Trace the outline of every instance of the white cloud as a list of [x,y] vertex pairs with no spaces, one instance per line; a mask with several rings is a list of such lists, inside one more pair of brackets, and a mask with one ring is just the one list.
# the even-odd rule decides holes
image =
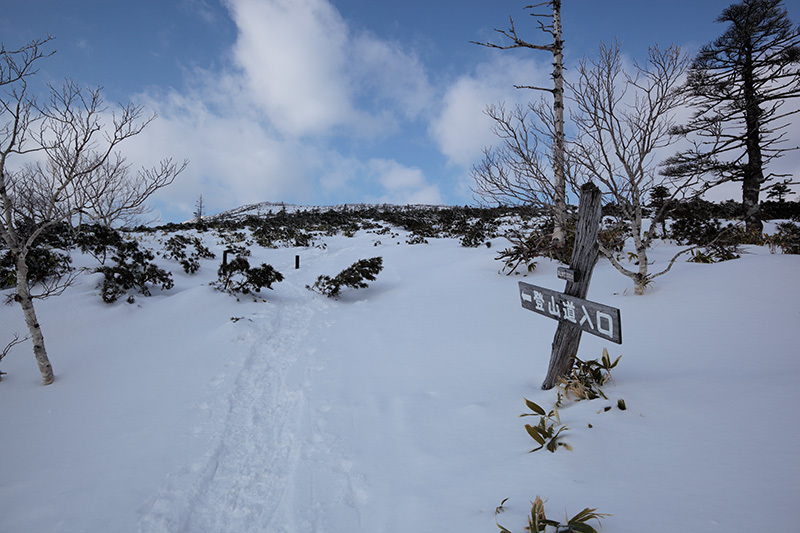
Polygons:
[[[219,83],[185,95],[174,92],[164,95],[141,95],[139,101],[160,116],[139,135],[128,142],[124,152],[135,166],[151,166],[163,158],[189,159],[189,167],[171,186],[159,192],[154,199],[164,212],[172,218],[189,218],[197,197],[202,194],[208,212],[218,212],[237,206],[264,201],[285,201],[291,203],[316,203],[365,202],[403,204],[443,204],[439,188],[428,181],[420,168],[405,166],[392,159],[360,159],[354,156],[344,156],[320,140],[303,140],[288,138],[278,134],[267,124],[251,116],[238,106],[240,102],[234,79],[219,78]],[[230,96],[228,106],[222,99],[226,93]],[[208,80],[208,72],[199,76]]]
[[350,63],[354,79],[358,81],[362,93],[369,91],[377,91],[377,97],[384,102],[392,104],[407,118],[414,119],[429,108],[434,98],[434,91],[430,84],[424,67],[417,56],[402,49],[397,43],[384,41],[370,34],[365,33],[356,37],[353,41],[353,56]]
[[336,9],[326,0],[228,0],[227,4],[240,33],[234,48],[234,58],[244,77],[250,98],[266,115],[275,128],[285,135],[298,136],[326,134],[339,127],[347,127],[350,133],[369,136],[395,130],[396,114],[403,118],[415,117],[428,105],[432,97],[425,70],[414,54],[405,51],[398,44],[385,41],[366,33],[354,33]]
[[484,111],[487,105],[504,101],[509,107],[516,104],[537,100],[542,97],[540,92],[514,89],[513,84],[547,86],[551,83],[550,78],[549,65],[520,60],[507,55],[499,57],[491,63],[485,62],[477,66],[474,73],[460,77],[445,92],[441,112],[431,123],[429,132],[442,153],[447,156],[451,163],[465,167],[469,167],[480,159],[484,147],[496,144],[497,138],[492,132],[492,121],[485,115]]
[[294,141],[282,139],[256,120],[240,113],[215,113],[214,96],[202,92],[183,96],[173,92],[160,99],[145,95],[141,97],[147,108],[158,113],[160,117],[125,146],[125,154],[137,165],[152,165],[162,158],[189,159],[189,168],[169,187],[159,192],[156,198],[160,203],[172,206],[170,210],[184,210],[189,214],[197,196],[202,194],[206,205],[210,211],[227,209],[238,205],[263,201],[279,201],[301,197],[313,188],[308,170],[313,161],[305,149]]
[[437,205],[443,203],[438,187],[428,183],[422,170],[418,168],[404,166],[394,160],[380,159],[372,159],[368,165],[369,174],[380,183],[384,190],[379,199],[379,203],[387,203],[403,205],[408,204],[428,204]]
[[411,204],[422,204],[439,205],[443,203],[442,196],[438,186],[430,183],[421,169],[417,167],[408,167],[393,159],[374,158],[364,161],[350,157],[345,158],[334,152],[327,152],[318,160],[319,184],[325,194],[343,196],[350,198],[361,198],[357,201],[372,203],[383,203],[400,205]]
[[336,10],[325,0],[229,0],[228,4],[233,18],[240,32],[234,51],[235,60],[243,70],[252,101],[265,111],[273,124],[283,132],[292,135],[315,134],[350,120],[354,112],[351,92],[344,74],[348,28]]
[[[429,109],[435,96],[424,67],[415,54],[371,34],[354,32],[327,0],[225,0],[239,33],[231,54],[231,64],[217,72],[198,70],[188,75],[182,92],[151,91],[137,98],[148,110],[158,112],[159,118],[125,148],[131,163],[150,165],[167,156],[191,161],[188,170],[155,198],[166,212],[182,212],[188,217],[199,193],[211,212],[260,201],[286,201],[291,203],[361,201],[441,203],[440,190],[427,182],[421,170],[408,168],[387,158],[377,161],[360,147],[395,133]],[[346,144],[351,153],[339,151]]]

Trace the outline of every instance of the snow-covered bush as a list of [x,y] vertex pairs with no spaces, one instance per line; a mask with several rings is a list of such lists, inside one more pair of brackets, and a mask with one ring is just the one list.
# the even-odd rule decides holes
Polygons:
[[[74,269],[71,264],[72,260],[67,252],[73,245],[73,234],[68,225],[64,224],[56,224],[42,232],[36,239],[34,246],[28,253],[26,258],[28,285],[45,284],[51,287],[70,283]],[[11,251],[5,246],[5,242],[0,238],[0,289],[12,288],[16,283],[16,260]],[[18,222],[19,231],[26,235],[31,229],[28,225]]]
[[96,224],[94,225],[82,225],[78,230],[75,240],[77,247],[84,253],[89,253],[98,260],[101,264],[105,264],[108,255],[116,248],[122,245],[124,240],[120,232],[110,227],[103,225]]
[[721,229],[720,222],[714,211],[711,203],[700,200],[678,202],[670,213],[672,220],[669,236],[682,244],[704,244],[713,240]]
[[219,290],[231,294],[239,293],[246,294],[259,293],[262,288],[272,289],[272,283],[283,281],[283,275],[270,265],[263,263],[258,267],[251,268],[248,259],[242,255],[237,255],[234,259],[221,265],[218,270],[218,280],[211,284]]
[[370,281],[374,281],[383,268],[382,257],[374,257],[370,259],[361,259],[332,278],[326,275],[320,275],[313,286],[307,286],[308,289],[333,298],[338,297],[342,288],[346,286],[356,289],[369,287],[365,280]]
[[[168,239],[164,244],[165,253],[163,254],[165,258],[173,259],[179,262],[184,270],[187,274],[195,274],[200,267],[199,259],[211,259],[215,258],[215,254],[205,247],[200,239],[195,236],[188,237],[181,234],[176,234]],[[187,246],[194,246],[194,251],[187,254]]]
[[679,203],[672,211],[673,221],[671,226],[670,237],[682,244],[696,245],[700,248],[693,251],[689,262],[712,263],[739,258],[741,253],[740,246],[744,244],[762,244],[762,236],[748,234],[741,225],[730,223],[724,226],[716,215],[719,210],[714,204],[700,200]]
[[417,234],[411,234],[406,240],[406,244],[412,245],[421,244],[428,244],[428,240],[424,236]]
[[[102,273],[104,277],[101,287],[103,301],[110,304],[132,290],[146,296],[152,295],[148,285],[160,285],[162,290],[169,290],[174,286],[171,273],[160,268],[153,261],[155,256],[150,250],[139,247],[138,242],[131,240],[123,240],[116,247],[111,259],[116,263],[112,266],[103,266],[96,268],[95,272]],[[128,303],[133,303],[135,297],[130,293],[127,299]]]
[[500,251],[495,259],[504,262],[500,272],[506,272],[507,276],[515,273],[517,268],[522,264],[524,264],[528,273],[533,272],[537,265],[535,259],[542,256],[541,250],[542,250],[541,244],[534,234],[525,234],[518,230],[509,230],[505,236],[511,244],[511,246]]
[[228,254],[244,257],[251,257],[251,251],[245,246],[232,244],[227,247],[225,251]]
[[243,231],[238,231],[233,228],[239,228],[240,226],[231,222],[222,222],[216,225],[216,231],[219,239],[217,244],[230,246],[242,243],[247,246],[252,245],[252,243]]
[[608,250],[614,253],[621,253],[627,240],[631,234],[631,228],[629,224],[622,220],[618,219],[613,219],[603,223],[598,233],[598,238],[601,244]]
[[296,227],[295,225],[281,226],[272,225],[265,223],[253,229],[252,234],[253,238],[258,245],[267,248],[276,248],[280,246],[309,247],[314,244],[314,236],[300,227]]
[[486,223],[480,219],[471,224],[467,224],[463,230],[463,234],[460,240],[461,245],[465,247],[478,247],[489,239],[491,234],[493,233],[493,229],[488,227]]
[[541,217],[532,225],[507,230],[504,236],[510,242],[511,246],[500,251],[495,259],[503,262],[504,266],[500,271],[510,275],[516,272],[519,265],[524,265],[528,273],[533,272],[537,265],[535,258],[549,258],[568,263],[571,257],[575,241],[575,220],[567,222],[567,238],[563,247],[555,246],[552,239],[554,224],[552,217]]
[[[32,286],[41,283],[46,283],[52,280],[57,281],[70,274],[73,270],[70,255],[45,247],[36,247],[29,252],[26,261],[28,268],[28,284]],[[0,289],[7,289],[15,286],[17,277],[14,256],[8,251],[0,257]]]
[[774,235],[767,237],[767,242],[773,252],[779,247],[784,254],[800,254],[800,226],[792,222],[782,222],[777,225],[777,231]]

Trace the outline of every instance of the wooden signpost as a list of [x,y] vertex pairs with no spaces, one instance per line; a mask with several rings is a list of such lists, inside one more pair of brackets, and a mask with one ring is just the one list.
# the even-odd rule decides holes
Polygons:
[[599,252],[597,238],[601,215],[601,192],[594,184],[588,183],[582,187],[579,205],[575,245],[569,268],[559,268],[558,277],[566,280],[566,287],[563,293],[521,282],[519,286],[522,307],[559,321],[552,345],[552,351],[547,375],[542,385],[542,389],[550,389],[557,384],[559,378],[567,375],[573,366],[583,330],[616,343],[622,343],[620,310],[585,299]]

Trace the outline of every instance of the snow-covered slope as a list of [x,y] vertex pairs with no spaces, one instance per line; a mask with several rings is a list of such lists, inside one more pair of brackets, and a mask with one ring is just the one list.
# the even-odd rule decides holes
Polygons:
[[[429,239],[429,244],[406,245],[403,231],[395,238],[360,232],[354,237],[325,237],[326,247],[263,249],[254,245],[251,263],[269,262],[286,277],[258,301],[232,297],[209,288],[223,249],[212,232],[201,234],[219,258],[205,261],[196,276],[183,274],[176,262],[160,261],[174,272],[176,287],[134,303],[103,304],[98,294],[98,274],[85,274],[62,296],[39,302],[39,312],[57,380],[43,388],[28,344],[16,347],[0,368],[8,373],[0,384],[0,532],[384,532],[497,532],[496,520],[513,531],[523,532],[531,500],[541,494],[551,518],[562,519],[589,506],[614,515],[603,521],[603,531],[624,533],[688,531],[793,531],[800,484],[799,438],[800,368],[796,342],[800,316],[800,259],[751,246],[740,260],[711,265],[680,262],[643,297],[632,296],[628,282],[603,260],[597,266],[588,298],[621,308],[625,343],[621,347],[584,335],[580,357],[599,358],[604,347],[622,358],[606,391],[610,399],[572,404],[559,411],[572,451],[527,453],[535,444],[523,429],[524,396],[546,407],[555,402],[555,391],[540,391],[556,323],[521,308],[516,277],[499,276],[495,253],[504,241],[496,239],[492,248],[464,248],[454,239]],[[367,290],[346,290],[340,300],[331,300],[305,289],[321,274],[335,274],[358,259],[382,255],[385,269]],[[19,308],[0,306],[0,342],[25,329]],[[561,290],[554,263],[542,260],[527,282]],[[666,262],[675,249],[663,242],[652,252],[657,262]],[[629,409],[610,409],[621,397]],[[301,269],[294,270],[295,255],[301,255]],[[494,515],[505,497],[504,513]]]

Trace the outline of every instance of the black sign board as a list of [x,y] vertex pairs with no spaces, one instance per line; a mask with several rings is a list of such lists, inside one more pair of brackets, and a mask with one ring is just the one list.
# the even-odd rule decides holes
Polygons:
[[524,308],[561,322],[569,322],[581,328],[581,330],[618,344],[622,344],[621,317],[620,310],[606,305],[571,296],[549,289],[528,284],[524,282],[519,282],[521,303]]

